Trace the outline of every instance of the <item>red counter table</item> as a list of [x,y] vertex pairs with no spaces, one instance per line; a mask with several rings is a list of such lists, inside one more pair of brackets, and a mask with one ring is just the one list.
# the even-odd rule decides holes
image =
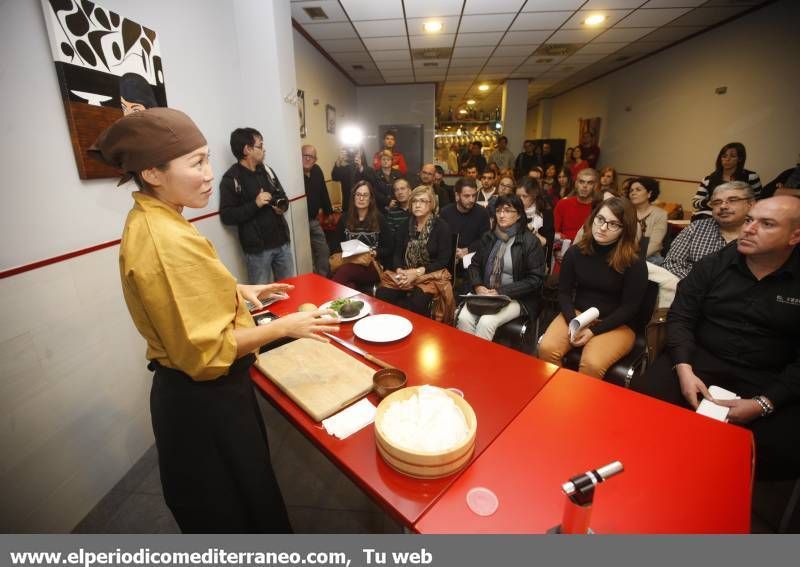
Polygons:
[[[562,368],[483,454],[470,466],[414,527],[421,533],[543,533],[560,522],[565,499],[559,487],[573,476],[619,459],[626,470],[597,487],[591,526],[596,533],[749,533],[752,480],[752,436],[748,430],[713,420],[651,398]],[[474,514],[465,503],[468,490],[479,486],[488,488],[497,495],[500,504],[493,515],[484,517]]]
[[[357,298],[369,303],[373,314],[386,313],[401,315],[412,321],[413,330],[410,336],[392,343],[383,344],[369,343],[354,337],[352,329],[354,323],[343,323],[337,335],[406,372],[409,386],[426,384],[460,389],[474,409],[478,420],[475,456],[480,455],[548,381],[558,368],[532,357],[464,333],[454,328],[414,314],[366,295]],[[385,464],[376,451],[373,426],[369,426],[345,440],[339,440],[329,435],[254,366],[251,372],[253,381],[281,412],[346,474],[401,523],[410,528],[455,479],[457,475],[431,481],[417,480],[398,473]],[[309,274],[285,280],[296,286],[288,299],[270,306],[270,310],[279,315],[294,312],[300,304],[310,302],[319,305],[329,300],[354,295],[358,292],[316,275]],[[369,398],[376,406],[379,400],[372,394]],[[378,368],[352,354],[372,367]]]

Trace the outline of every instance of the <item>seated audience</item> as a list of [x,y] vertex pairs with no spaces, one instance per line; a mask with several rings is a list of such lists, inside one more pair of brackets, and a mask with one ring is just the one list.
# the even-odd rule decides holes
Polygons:
[[464,176],[472,179],[476,181],[476,185],[480,191],[482,185],[480,180],[478,178],[478,171],[477,166],[473,165],[468,166],[470,167],[465,168],[465,172]]
[[665,210],[652,204],[660,194],[659,184],[655,179],[642,177],[634,180],[629,187],[626,196],[635,207],[639,226],[639,239],[647,239],[646,260],[657,265],[661,265],[665,259],[661,255],[664,238],[668,230],[667,215]]
[[557,168],[555,164],[549,164],[545,170],[544,175],[541,181],[541,186],[546,195],[550,195],[554,185],[558,182],[556,181],[557,173]]
[[783,188],[795,188],[800,187],[800,156],[796,165],[783,171],[771,181],[763,187],[761,197],[764,198],[775,195],[777,190]]
[[496,176],[493,170],[487,169],[481,176],[481,182],[479,186],[478,203],[479,204],[484,207],[488,206],[489,201],[497,193],[497,181]]
[[453,203],[455,199],[453,186],[444,182],[444,169],[438,165],[435,168],[434,183],[433,185],[437,195],[441,192],[447,196],[446,203]]
[[[565,253],[559,276],[559,303],[561,313],[551,323],[540,342],[539,358],[560,366],[563,356],[572,348],[583,347],[579,371],[590,376],[602,378],[609,367],[629,352],[634,344],[635,334],[629,325],[639,308],[647,286],[647,270],[644,259],[638,255],[636,211],[627,199],[614,197],[599,204],[586,221],[583,238]],[[592,307],[599,309],[599,319],[592,325],[581,330],[573,337],[569,336],[568,325],[572,318]]]
[[592,169],[583,169],[579,174],[575,184],[573,195],[559,200],[554,211],[554,227],[556,240],[574,240],[577,233],[591,213],[594,205],[595,189],[597,185],[597,172]]
[[[376,294],[378,298],[423,315],[427,315],[430,303],[436,297],[445,302],[443,320],[451,321],[454,308],[452,293],[451,278],[448,268],[453,256],[451,231],[446,222],[439,217],[435,194],[430,186],[418,186],[411,194],[411,216],[408,221],[401,225],[395,234],[394,255],[392,264],[396,271],[385,271],[381,279],[381,285]],[[444,294],[449,293],[449,298]]]
[[340,217],[336,230],[336,245],[331,249],[334,253],[332,260],[338,257],[343,263],[337,266],[335,261],[330,264],[333,272],[332,280],[352,288],[357,288],[379,282],[379,268],[373,261],[366,262],[364,257],[341,258],[341,243],[350,240],[358,240],[370,247],[370,257],[378,261],[381,267],[390,268],[393,257],[393,234],[387,222],[378,210],[375,194],[369,182],[362,180],[353,187],[352,201],[346,213]]
[[410,208],[410,201],[411,189],[408,181],[404,178],[399,178],[394,181],[393,188],[393,198],[389,205],[386,215],[386,219],[392,232],[396,233],[400,226],[407,221],[411,215]]
[[515,158],[514,154],[508,148],[508,138],[505,136],[500,136],[497,140],[497,146],[490,156],[489,161],[490,164],[495,163],[501,170],[511,168],[514,166]]
[[540,164],[543,170],[545,170],[551,165],[558,166],[560,161],[555,158],[557,157],[553,155],[551,149],[551,144],[548,142],[543,142],[542,147],[540,159]]
[[621,196],[618,186],[617,174],[616,169],[610,166],[606,166],[600,170],[600,186],[598,190],[601,193],[604,200],[615,196]]
[[437,185],[435,181],[436,177],[436,168],[434,164],[430,163],[422,166],[418,175],[417,178],[416,186],[428,186],[432,188],[437,198],[437,203],[440,209],[451,202],[446,190],[441,185]]
[[512,177],[498,177],[497,190],[494,195],[490,198],[486,207],[492,227],[494,227],[495,212],[495,208],[498,197],[502,195],[511,195],[515,193],[516,187],[516,183]]
[[746,152],[744,145],[738,142],[732,142],[723,146],[718,155],[715,165],[715,170],[703,179],[692,200],[694,211],[693,220],[711,217],[711,210],[708,204],[711,194],[716,186],[729,181],[743,181],[750,185],[756,199],[760,198],[761,184],[758,174],[745,168]]
[[570,167],[571,175],[573,179],[576,179],[579,172],[583,170],[591,167],[587,160],[583,159],[581,146],[576,146],[573,151],[574,164]]
[[389,150],[385,150],[379,153],[380,168],[376,170],[370,168],[366,169],[364,177],[370,182],[373,188],[377,205],[380,211],[384,212],[387,208],[393,197],[393,188],[394,182],[402,176],[398,169],[392,168],[393,160],[393,155]]
[[540,183],[544,176],[544,169],[540,166],[536,166],[532,167],[528,173],[528,176],[538,181]]
[[523,151],[516,157],[514,168],[515,178],[518,178],[527,175],[531,168],[539,164],[539,160],[534,151],[534,144],[532,140],[525,140],[523,144]]
[[486,158],[482,154],[482,143],[479,141],[473,141],[469,147],[469,152],[465,160],[462,165],[463,167],[467,168],[471,166],[475,166],[479,174],[481,174],[486,170],[487,164]]
[[571,174],[569,167],[565,166],[558,171],[555,180],[555,182],[551,188],[551,190],[548,194],[552,206],[555,207],[559,200],[566,197],[571,196],[574,189]]
[[455,185],[455,202],[448,205],[441,210],[440,216],[447,224],[452,234],[459,234],[459,244],[455,251],[456,258],[460,260],[464,256],[475,251],[480,237],[490,229],[489,218],[486,208],[476,205],[478,191],[474,181],[469,178],[460,178]]
[[749,212],[738,241],[702,259],[679,285],[677,294],[668,315],[667,351],[657,359],[646,375],[631,385],[637,390],[688,408],[696,409],[703,398],[712,399],[707,387],[715,385],[736,393],[741,400],[711,400],[730,409],[727,420],[750,429],[754,433],[756,477],[764,479],[796,479],[800,473],[800,338],[800,237],[800,210],[794,197],[778,196],[755,203]]
[[565,149],[565,154],[563,166],[565,168],[571,168],[571,166],[575,164],[574,155],[574,147],[569,147]]
[[536,180],[529,178],[522,178],[516,189],[516,194],[521,200],[523,204],[527,221],[527,229],[536,236],[548,254],[552,249],[554,234],[553,210],[546,197]]
[[380,158],[383,151],[390,151],[393,156],[393,163],[392,167],[398,171],[404,177],[407,173],[407,165],[403,154],[395,149],[397,135],[396,131],[389,129],[384,135],[383,146],[373,157],[373,161],[372,165],[373,169],[377,170],[381,167]]
[[685,278],[700,259],[723,248],[730,242],[738,238],[746,217],[754,201],[753,189],[745,182],[736,181],[722,184],[714,188],[710,202],[712,217],[693,222],[681,231],[672,243],[662,266],[680,279]]
[[538,312],[536,308],[545,273],[545,263],[543,249],[540,243],[526,228],[526,215],[521,201],[516,195],[502,195],[497,199],[495,229],[482,235],[468,272],[470,287],[473,293],[479,296],[506,295],[512,300],[494,313],[472,312],[469,299],[458,315],[457,325],[459,329],[491,341],[498,327],[524,314],[531,317]]

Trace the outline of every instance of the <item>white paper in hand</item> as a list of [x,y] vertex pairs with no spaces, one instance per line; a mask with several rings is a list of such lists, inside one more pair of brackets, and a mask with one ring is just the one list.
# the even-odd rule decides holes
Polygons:
[[344,439],[375,421],[376,408],[367,398],[363,398],[358,402],[354,404],[342,411],[322,421],[322,425],[328,433],[340,439]]
[[353,239],[341,243],[342,257],[345,258],[371,251],[370,248],[365,244],[359,240]]
[[569,330],[570,340],[572,341],[580,330],[584,329],[599,317],[599,311],[596,307],[591,307],[570,321],[569,326]]
[[[726,422],[730,408],[719,405],[708,399],[703,399],[697,408],[696,413],[721,421]],[[713,385],[708,388],[710,394],[714,399],[721,400],[725,400],[740,399],[740,397],[733,392],[729,391],[718,386]]]
[[462,260],[464,269],[468,269],[470,265],[475,254],[475,252],[467,254],[466,255],[462,257]]

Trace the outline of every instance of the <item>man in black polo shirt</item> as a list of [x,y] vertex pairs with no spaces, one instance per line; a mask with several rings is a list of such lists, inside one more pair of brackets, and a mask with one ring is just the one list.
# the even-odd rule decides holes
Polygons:
[[727,420],[750,428],[755,436],[757,475],[761,478],[796,478],[800,472],[800,302],[800,210],[794,197],[778,196],[757,202],[747,215],[739,240],[700,260],[681,282],[668,316],[668,353],[661,356],[643,379],[632,384],[633,388],[676,404],[696,408],[703,397],[711,398],[706,386],[716,385],[736,393],[742,399],[716,402],[730,408]]
[[[460,178],[455,185],[455,202],[448,205],[441,210],[440,217],[444,219],[453,234],[458,234],[458,245],[455,251],[456,258],[460,260],[466,255],[475,251],[481,236],[490,229],[489,217],[485,207],[476,206],[478,190],[475,181],[470,178]],[[459,273],[463,268],[458,268]]]
[[275,173],[263,163],[265,155],[263,136],[254,128],[239,128],[232,132],[230,140],[231,149],[238,161],[227,170],[220,183],[220,216],[224,224],[238,226],[239,239],[244,252],[250,284],[263,284],[295,275],[294,264],[289,242],[289,230],[284,215],[288,207],[288,199]]
[[326,185],[323,171],[317,163],[317,153],[315,147],[311,145],[303,145],[301,149],[305,191],[307,202],[313,269],[314,273],[327,277],[330,271],[329,257],[330,253],[325,235],[318,219],[319,210],[330,215],[333,211]]

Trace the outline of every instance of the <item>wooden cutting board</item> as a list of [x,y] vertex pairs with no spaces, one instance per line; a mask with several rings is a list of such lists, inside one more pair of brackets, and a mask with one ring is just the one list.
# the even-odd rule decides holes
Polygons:
[[288,396],[307,412],[313,419],[319,422],[372,391],[374,370],[350,355],[329,344],[311,339],[302,338],[259,355],[256,366]]

